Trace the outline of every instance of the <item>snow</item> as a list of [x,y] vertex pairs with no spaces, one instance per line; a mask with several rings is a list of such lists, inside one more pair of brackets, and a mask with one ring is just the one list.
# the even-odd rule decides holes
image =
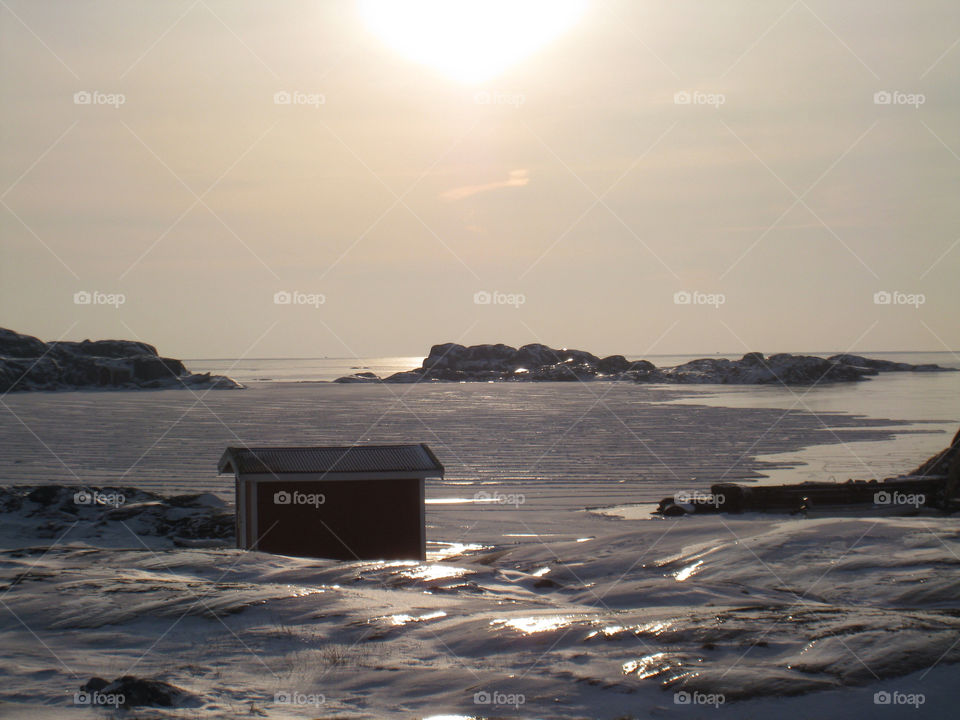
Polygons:
[[[960,520],[926,511],[898,517],[741,515],[650,519],[646,512],[624,518],[606,509],[629,502],[654,501],[678,487],[677,475],[695,489],[728,471],[727,479],[756,477],[772,469],[757,454],[783,453],[785,463],[805,448],[839,448],[824,423],[851,443],[895,440],[890,428],[924,429],[902,421],[690,403],[700,396],[661,388],[612,386],[599,404],[589,388],[507,387],[411,388],[393,414],[382,413],[393,396],[381,386],[270,386],[206,396],[202,405],[177,393],[75,393],[10,397],[5,400],[60,459],[52,458],[16,420],[6,416],[0,474],[10,484],[52,482],[125,495],[119,506],[86,504],[69,511],[30,501],[0,514],[0,716],[18,718],[75,717],[300,718],[535,718],[952,717],[960,644]],[[428,441],[448,467],[448,479],[429,486],[427,562],[339,562],[238,551],[209,517],[230,513],[232,479],[213,475],[216,459],[227,443],[331,444],[372,427],[365,437],[383,441]],[[125,711],[74,705],[74,694],[87,679],[127,674],[165,681],[199,698],[195,706]],[[146,491],[200,494],[188,502],[153,497]],[[781,425],[750,450],[761,429],[783,415]],[[490,502],[495,493],[523,495],[523,503]]]
[[[136,674],[164,680],[202,698],[192,717],[231,717],[254,708],[270,717],[359,717],[412,716],[456,712],[466,717],[509,715],[562,717],[645,716],[673,706],[676,692],[701,701],[722,698],[722,704],[682,708],[693,717],[738,717],[775,699],[782,711],[806,718],[812,693],[848,688],[840,697],[854,718],[874,714],[871,694],[851,688],[924,692],[934,707],[938,677],[960,659],[956,598],[960,589],[960,521],[935,517],[789,519],[771,516],[720,516],[625,522],[617,531],[585,541],[535,541],[491,546],[432,547],[428,562],[339,562],[275,556],[232,549],[152,548],[141,545],[121,526],[110,539],[25,543],[25,528],[4,524],[4,544],[22,549],[3,553],[4,654],[0,662],[6,703],[44,703],[53,717],[88,677]],[[473,694],[485,692],[492,698],[524,698],[517,707],[476,706]],[[324,698],[319,706],[276,703],[276,692]],[[174,710],[138,710],[138,717],[174,717]]]

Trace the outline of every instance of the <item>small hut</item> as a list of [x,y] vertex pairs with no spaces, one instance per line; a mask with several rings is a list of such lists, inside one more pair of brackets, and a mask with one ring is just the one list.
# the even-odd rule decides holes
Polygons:
[[360,445],[341,447],[291,447],[227,448],[218,464],[218,472],[235,474],[237,547],[285,555],[352,560],[390,559],[425,560],[425,479],[443,477],[444,468],[426,444],[411,445]]

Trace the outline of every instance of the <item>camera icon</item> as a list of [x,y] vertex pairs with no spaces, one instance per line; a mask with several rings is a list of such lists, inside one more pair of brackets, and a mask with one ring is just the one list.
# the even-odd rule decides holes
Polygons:
[[892,503],[892,497],[889,491],[880,491],[874,494],[874,504],[881,505],[886,505]]
[[286,91],[279,91],[274,94],[273,99],[274,103],[278,105],[290,105],[292,101],[292,97],[290,93]]
[[73,701],[75,705],[90,705],[92,700],[90,693],[82,691],[73,693]]
[[93,503],[93,495],[89,492],[85,490],[82,490],[74,494],[73,499],[74,503],[78,505],[89,505]]
[[73,298],[74,304],[81,305],[87,305],[91,304],[92,300],[92,293],[85,291],[79,291],[74,293]]
[[278,704],[291,704],[293,699],[291,693],[287,692],[276,692],[274,696],[274,702]]
[[887,91],[879,91],[874,93],[873,100],[875,105],[888,105],[892,104],[892,94]]
[[474,294],[473,299],[474,303],[478,305],[487,305],[491,304],[492,300],[492,294],[487,291],[478,291]]
[[475,693],[473,697],[474,704],[481,705],[488,705],[492,703],[492,698],[490,693],[486,691],[480,691]]
[[479,491],[474,494],[473,498],[475,502],[487,502],[493,499],[493,496],[489,492],[483,491]]
[[475,93],[473,97],[474,103],[480,105],[489,105],[492,101],[492,97],[490,92],[485,90],[480,90]]
[[673,294],[673,298],[674,304],[681,305],[687,305],[691,304],[692,300],[692,296],[690,292],[686,291],[679,291]]
[[686,91],[679,91],[674,94],[674,103],[678,105],[686,105],[691,104],[692,100],[691,92]]
[[679,691],[674,694],[674,703],[681,705],[686,705],[691,703],[691,696],[689,692],[685,691]]
[[292,303],[292,294],[287,291],[279,291],[274,294],[273,299],[274,304],[281,305],[288,305]]
[[92,103],[92,94],[87,91],[79,91],[73,94],[73,98],[74,104],[81,105],[88,105]]
[[892,303],[892,294],[887,291],[879,291],[874,294],[873,298],[874,304],[881,305],[888,305]]
[[682,491],[675,494],[674,501],[680,503],[689,503],[692,498],[690,492]]
[[883,705],[887,705],[891,704],[892,697],[890,693],[886,691],[879,691],[874,694],[873,698],[874,704]]
[[292,501],[292,497],[290,493],[286,491],[282,490],[275,493],[274,496],[274,504],[279,505],[289,505]]

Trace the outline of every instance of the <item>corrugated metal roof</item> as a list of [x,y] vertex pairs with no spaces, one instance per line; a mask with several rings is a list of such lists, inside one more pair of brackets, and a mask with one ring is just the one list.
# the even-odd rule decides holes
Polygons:
[[338,447],[291,447],[227,448],[218,465],[219,471],[260,474],[305,473],[380,473],[406,472],[443,474],[444,468],[425,444],[412,445],[362,445]]

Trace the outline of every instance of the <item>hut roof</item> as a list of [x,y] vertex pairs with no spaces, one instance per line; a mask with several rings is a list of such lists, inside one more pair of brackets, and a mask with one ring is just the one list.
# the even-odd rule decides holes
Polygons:
[[359,445],[335,447],[268,447],[246,448],[228,447],[218,463],[218,470],[222,473],[256,474],[313,473],[391,473],[410,472],[420,476],[443,476],[444,468],[426,444],[408,445]]

